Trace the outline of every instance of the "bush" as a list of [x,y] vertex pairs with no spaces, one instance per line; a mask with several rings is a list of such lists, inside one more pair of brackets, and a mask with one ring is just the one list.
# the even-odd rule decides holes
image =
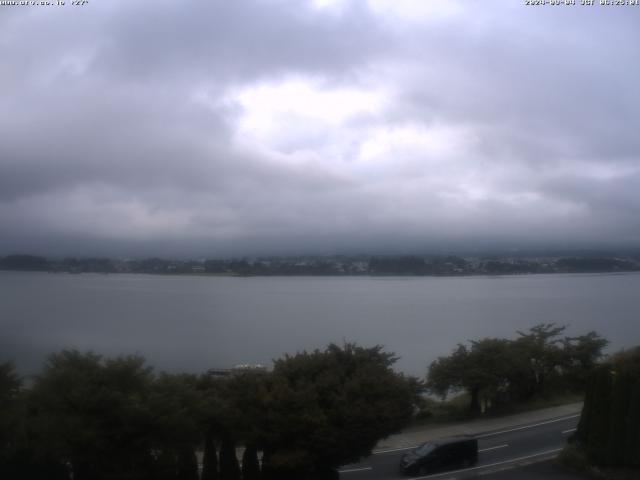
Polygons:
[[583,450],[591,464],[603,467],[625,467],[640,468],[640,395],[640,346],[628,351],[615,356],[608,362],[598,367],[590,377],[581,419],[573,439],[577,447]]

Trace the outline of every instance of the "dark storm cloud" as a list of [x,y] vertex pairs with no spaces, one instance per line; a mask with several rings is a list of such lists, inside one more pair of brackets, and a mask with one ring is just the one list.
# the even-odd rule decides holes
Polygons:
[[231,2],[112,2],[75,9],[10,8],[1,18],[0,219],[6,232],[0,240],[0,253],[26,248],[34,251],[144,254],[151,251],[186,255],[286,250],[304,245],[307,250],[407,249],[477,242],[552,243],[560,239],[614,244],[638,242],[640,227],[636,221],[640,136],[636,135],[640,97],[635,86],[640,69],[636,50],[640,10],[604,8],[529,9],[498,1],[489,9],[462,3],[395,1],[312,2],[262,0]]

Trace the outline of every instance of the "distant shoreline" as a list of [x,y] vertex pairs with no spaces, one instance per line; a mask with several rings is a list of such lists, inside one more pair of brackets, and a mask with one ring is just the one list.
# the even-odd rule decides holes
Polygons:
[[282,277],[305,276],[335,277],[354,276],[389,277],[455,277],[484,275],[495,276],[568,273],[616,273],[640,271],[640,254],[625,256],[570,256],[558,257],[544,256],[526,257],[500,256],[466,257],[447,255],[343,256],[272,257],[231,259],[176,260],[157,258],[135,259],[79,258],[50,259],[25,253],[0,257],[0,270],[19,271],[35,271],[76,274],[81,273],[135,273],[169,275],[233,276],[242,277]]
[[290,274],[247,274],[225,273],[198,273],[142,272],[100,272],[94,271],[78,272],[43,270],[20,270],[0,269],[0,272],[21,273],[44,273],[58,275],[144,275],[163,277],[188,277],[211,278],[487,278],[556,275],[617,275],[640,274],[640,270],[634,270],[567,272],[526,272],[504,273],[470,273],[448,274],[334,274],[306,274],[302,273]]

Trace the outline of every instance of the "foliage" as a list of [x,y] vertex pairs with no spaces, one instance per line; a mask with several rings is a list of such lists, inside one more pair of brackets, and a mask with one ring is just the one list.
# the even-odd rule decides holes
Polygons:
[[586,377],[601,357],[607,342],[593,331],[583,336],[559,338],[566,328],[551,323],[536,325],[527,332],[519,332],[516,340],[489,338],[470,342],[470,347],[460,343],[449,356],[439,358],[430,364],[427,382],[430,391],[444,398],[451,392],[466,391],[469,395],[469,410],[473,415],[501,404],[526,400],[549,389],[549,383],[555,388],[559,385],[576,390],[584,388]]
[[240,480],[240,469],[236,454],[236,445],[234,440],[230,436],[226,435],[222,440],[220,452],[220,480]]
[[186,448],[195,447],[201,440],[201,426],[200,421],[204,414],[204,403],[196,387],[198,376],[187,374],[173,374],[161,373],[150,385],[147,403],[149,411],[153,418],[152,424],[153,448],[171,450],[176,454]]
[[210,428],[205,434],[205,439],[203,457],[203,467],[201,476],[201,480],[218,480],[218,465],[217,452],[213,432]]
[[269,466],[284,471],[295,471],[300,475],[313,469],[337,467],[369,454],[378,440],[401,429],[411,418],[416,394],[414,384],[390,369],[396,358],[379,347],[364,348],[348,343],[342,347],[332,344],[322,351],[302,352],[276,361],[268,393],[264,444]]
[[[369,454],[379,440],[403,428],[413,416],[422,383],[392,371],[396,357],[379,346],[367,348],[348,343],[341,346],[330,344],[326,349],[287,355],[274,362],[273,372],[239,371],[228,376],[154,373],[141,357],[133,356],[112,358],[70,350],[50,355],[41,374],[24,390],[11,364],[0,364],[0,394],[3,448],[0,466],[2,478],[73,480],[195,480],[199,477],[195,450],[204,448],[202,480],[305,479],[337,478],[336,468]],[[486,406],[508,393],[519,392],[524,380],[546,386],[546,377],[556,375],[559,367],[585,372],[592,367],[604,342],[595,334],[557,340],[562,329],[549,325],[533,329],[516,340],[484,339],[461,345],[448,357],[439,358],[431,367],[430,387],[444,396],[453,389],[466,390],[473,402]],[[236,445],[245,447],[241,471],[236,456]],[[262,467],[258,461],[258,451],[263,453]]]
[[168,478],[177,478],[181,480],[197,480],[197,462],[195,458],[195,450],[202,438],[201,429],[201,420],[204,415],[204,405],[200,394],[197,389],[198,376],[188,374],[174,374],[160,373],[150,386],[147,406],[152,419],[149,425],[149,442],[155,456],[163,458],[159,467]]
[[464,389],[470,394],[470,411],[477,414],[481,409],[481,396],[486,399],[493,398],[508,385],[512,368],[509,357],[510,353],[510,345],[507,340],[486,338],[482,340],[471,342],[471,349],[460,343],[450,357],[442,357],[431,364],[429,372],[429,380],[432,391],[444,397],[452,389]]
[[602,352],[608,344],[607,340],[601,337],[596,332],[592,331],[577,337],[566,337],[563,341],[562,347],[563,353],[562,363],[571,374],[566,379],[571,382],[574,388],[583,388],[587,385],[588,378],[602,356]]
[[581,419],[577,430],[572,440],[585,451],[590,461],[596,465],[613,466],[640,467],[640,388],[640,346],[627,352],[623,352],[615,356],[608,362],[598,367],[591,373]]
[[[206,433],[203,466],[203,479],[236,479],[241,472],[235,452],[235,445],[238,441],[245,445],[257,445],[262,435],[262,422],[266,389],[267,373],[260,371],[239,371],[230,376],[222,378],[210,375],[204,375],[200,378],[198,386],[204,407],[202,421]],[[216,456],[216,441],[221,443],[218,478],[218,460]]]
[[258,451],[255,445],[247,445],[245,449],[243,454],[242,467],[242,480],[259,480],[260,476],[260,466],[258,458]]
[[178,458],[177,473],[177,480],[199,480],[197,458],[194,449],[185,445],[179,450],[177,458]]
[[6,463],[7,459],[5,457],[7,453],[15,448],[15,441],[18,431],[18,408],[19,410],[18,398],[22,382],[16,373],[13,364],[8,362],[4,363],[0,363],[0,463]]
[[74,472],[74,479],[122,478],[123,472],[139,472],[146,469],[151,459],[148,433],[151,419],[147,404],[149,389],[152,379],[151,371],[140,357],[128,357],[106,360],[91,353],[82,354],[76,351],[64,351],[50,357],[42,375],[37,378],[28,398],[30,412],[29,427],[42,452],[64,464],[69,462]]

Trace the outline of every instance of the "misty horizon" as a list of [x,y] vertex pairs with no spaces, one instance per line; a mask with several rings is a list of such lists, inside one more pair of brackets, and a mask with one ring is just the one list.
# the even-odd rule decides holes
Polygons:
[[553,248],[549,247],[529,248],[503,248],[495,245],[475,248],[421,249],[410,250],[404,249],[383,249],[379,248],[367,250],[348,249],[335,251],[301,250],[294,249],[289,251],[273,250],[241,252],[227,252],[205,253],[181,252],[172,255],[165,250],[155,254],[153,250],[146,252],[142,251],[130,254],[116,252],[112,255],[101,251],[86,253],[63,250],[49,254],[21,249],[0,252],[0,259],[14,257],[35,257],[55,261],[61,261],[67,259],[87,260],[92,259],[105,259],[121,261],[135,261],[155,258],[170,261],[189,261],[222,260],[226,261],[239,260],[264,260],[271,259],[280,260],[338,258],[356,259],[391,258],[400,258],[411,257],[429,259],[443,259],[447,257],[496,259],[523,258],[611,258],[636,257],[640,256],[640,248],[631,247],[625,248],[581,248],[577,247]]

